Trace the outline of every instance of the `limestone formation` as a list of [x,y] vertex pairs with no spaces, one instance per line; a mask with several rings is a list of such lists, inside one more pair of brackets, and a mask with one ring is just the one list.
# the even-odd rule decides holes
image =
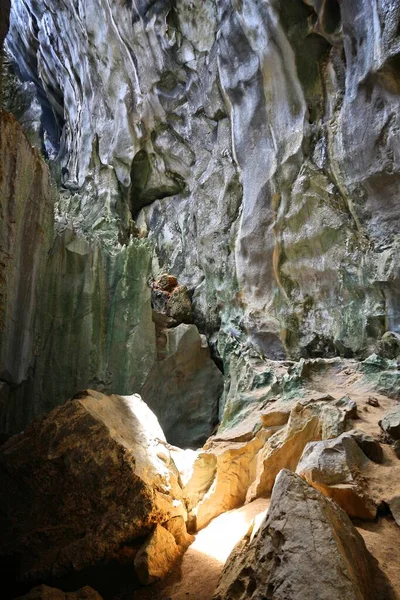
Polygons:
[[398,2],[381,4],[364,0],[348,3],[306,1],[280,2],[183,1],[176,5],[148,0],[119,3],[102,0],[79,1],[77,10],[63,0],[46,0],[39,2],[14,2],[7,48],[25,77],[36,85],[41,103],[45,147],[56,159],[62,193],[61,212],[98,238],[116,241],[130,235],[132,215],[156,246],[155,276],[169,271],[193,292],[194,317],[211,336],[236,330],[242,342],[250,342],[271,357],[354,355],[371,352],[386,331],[398,331],[397,301],[398,273],[397,206],[399,165],[396,142],[399,99],[396,68]]
[[349,414],[347,402],[336,401],[331,397],[323,397],[317,401],[311,400],[296,404],[291,410],[288,422],[285,426],[269,437],[267,442],[257,456],[256,476],[247,493],[247,500],[250,501],[258,497],[268,497],[272,490],[276,476],[282,468],[296,470],[297,465],[308,442],[315,440],[328,439],[341,434],[345,429]]
[[362,470],[369,460],[361,450],[356,440],[347,432],[335,439],[308,443],[304,450],[296,470],[308,483],[329,497],[333,498],[347,513],[350,517],[371,520],[376,517],[376,507],[363,488],[362,477]]
[[196,326],[188,324],[181,324],[176,327],[157,329],[157,356],[140,390],[142,397],[159,417],[162,428],[169,442],[184,448],[198,448],[206,441],[218,421],[218,404],[223,388],[223,379],[221,373],[210,357],[210,351],[205,336],[200,335]]
[[21,427],[21,414],[25,411],[31,415],[35,412],[33,406],[21,406],[22,399],[14,389],[18,386],[25,388],[26,393],[35,364],[38,340],[42,323],[37,311],[46,296],[45,270],[47,259],[53,240],[53,223],[54,193],[51,188],[49,170],[36,150],[32,149],[19,125],[11,115],[0,110],[0,375],[1,433],[8,431],[18,431]]
[[[116,554],[121,546],[149,534],[156,526],[178,516],[186,517],[178,473],[161,429],[155,416],[138,396],[106,396],[98,392],[88,391],[54,410],[45,418],[32,424],[26,431],[12,438],[1,447],[0,466],[2,481],[0,503],[2,538],[0,544],[0,553],[14,567],[5,575],[12,577],[13,568],[18,580],[33,581],[80,571]],[[174,541],[174,536],[166,530],[162,531]]]
[[375,596],[371,557],[360,535],[353,526],[345,513],[334,502],[327,499],[295,474],[287,470],[282,470],[277,477],[271,498],[271,505],[262,523],[238,544],[226,563],[213,600],[246,600],[250,598],[268,598],[272,600],[283,600],[298,598],[317,598],[321,600],[331,600],[336,597],[348,600],[374,600]]

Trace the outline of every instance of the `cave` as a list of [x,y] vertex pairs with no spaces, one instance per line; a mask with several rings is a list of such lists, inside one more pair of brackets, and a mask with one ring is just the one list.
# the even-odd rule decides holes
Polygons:
[[43,0],[0,0],[0,558],[3,598],[9,600],[399,600],[400,596],[400,237],[400,84],[398,62],[399,2],[320,0],[179,0]]

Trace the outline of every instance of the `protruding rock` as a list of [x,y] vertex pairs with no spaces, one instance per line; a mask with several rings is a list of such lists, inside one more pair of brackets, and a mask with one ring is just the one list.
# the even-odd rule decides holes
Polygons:
[[311,485],[329,497],[333,498],[347,513],[350,517],[364,519],[374,519],[376,515],[376,507],[366,494],[360,482],[360,472],[363,466],[367,464],[368,460],[353,437],[346,432],[336,439],[309,443],[303,453],[296,472],[304,478]]
[[172,568],[179,557],[180,553],[178,547],[175,542],[174,536],[161,525],[157,525],[142,548],[138,552],[134,561],[135,569],[141,583],[147,585],[164,578]]
[[81,570],[117,554],[121,546],[152,531],[158,523],[163,523],[179,515],[186,517],[177,470],[173,462],[168,445],[156,418],[139,396],[122,397],[116,395],[108,397],[98,392],[86,391],[75,399],[52,411],[46,418],[36,422],[23,433],[11,439],[0,448],[0,472],[3,484],[0,491],[0,523],[2,532],[0,551],[15,568],[17,579],[36,580]]
[[388,502],[391,513],[397,524],[400,526],[400,496],[395,496]]
[[182,516],[177,516],[162,524],[167,531],[173,535],[175,542],[178,547],[180,551],[185,551],[188,547],[195,539],[193,535],[188,534],[185,521]]
[[226,563],[213,600],[246,600],[250,598],[267,598],[271,600],[308,599],[330,600],[342,598],[348,600],[375,600],[372,560],[360,535],[353,526],[346,514],[333,502],[327,499],[295,474],[287,470],[282,470],[276,479],[268,512],[258,531],[253,531],[238,544]]
[[397,358],[400,354],[400,336],[398,333],[390,331],[386,331],[379,342],[379,354],[384,357],[388,359],[393,359]]
[[379,464],[383,462],[384,457],[382,448],[378,441],[371,436],[360,430],[356,429],[348,432],[355,440],[364,454],[372,461]]
[[46,586],[47,585],[41,585],[34,588],[27,594],[17,599],[18,600],[102,600],[102,597],[94,590],[90,587],[86,586],[75,592],[64,592],[58,589]]
[[347,409],[347,405],[337,404],[332,397],[308,401],[296,404],[292,409],[286,426],[271,436],[257,457],[256,477],[249,489],[247,495],[247,502],[261,496],[266,497],[270,495],[277,473],[283,468],[288,468],[294,471],[299,461],[306,444],[311,441],[335,437],[344,431],[349,413]]
[[157,313],[163,314],[172,319],[168,326],[173,326],[182,323],[189,324],[193,322],[192,309],[192,302],[187,287],[183,285],[179,285],[176,277],[168,274],[164,274],[150,286],[152,290],[151,294],[153,310]]
[[386,413],[381,421],[378,422],[383,431],[389,435],[395,440],[400,440],[400,404]]

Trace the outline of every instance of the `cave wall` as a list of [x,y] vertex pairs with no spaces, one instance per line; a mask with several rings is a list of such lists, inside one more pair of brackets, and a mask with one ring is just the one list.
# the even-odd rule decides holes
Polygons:
[[398,228],[399,156],[396,142],[399,128],[399,1],[359,0],[349,3],[333,0],[156,1],[67,0],[14,0],[6,46],[7,56],[28,86],[35,105],[33,129],[42,133],[41,147],[58,185],[55,219],[56,238],[46,264],[46,291],[40,304],[40,350],[35,361],[35,376],[16,403],[47,409],[81,386],[92,385],[121,394],[139,390],[154,368],[157,352],[147,281],[168,271],[188,286],[193,299],[194,322],[223,357],[228,385],[232,348],[240,353],[250,347],[271,358],[310,356],[368,356],[386,330],[399,330],[399,243]]
[[94,0],[72,4],[61,0],[14,2],[7,49],[46,99],[42,111],[57,124],[62,194],[61,211],[74,217],[78,227],[90,229],[104,243],[113,244],[129,235],[132,215],[156,246],[153,271],[170,270],[193,290],[197,324],[214,340],[219,332],[238,336],[272,357],[341,354],[367,355],[385,329],[398,330],[398,207],[399,166],[396,139],[398,128],[398,3],[381,0],[352,2],[291,0],[287,2],[247,0],[157,2]]

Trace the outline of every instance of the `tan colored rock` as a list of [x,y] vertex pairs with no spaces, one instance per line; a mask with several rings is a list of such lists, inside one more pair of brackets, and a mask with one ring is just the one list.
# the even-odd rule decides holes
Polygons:
[[329,500],[295,474],[287,470],[282,470],[276,479],[271,498],[271,505],[257,532],[254,528],[236,547],[226,563],[213,600],[247,600],[251,598],[267,598],[271,600],[334,600],[338,599],[355,600],[375,600],[372,560],[363,540],[345,513],[333,502]]
[[[266,438],[266,433],[262,429],[250,442],[234,442],[216,443],[211,449],[207,451],[210,463],[215,460],[215,473],[208,490],[190,513],[190,517],[192,517],[191,526],[193,530],[198,530],[204,527],[215,517],[227,511],[242,505],[245,501],[248,487],[255,477],[256,473],[256,457],[258,452],[264,445]],[[194,483],[199,477],[195,463],[193,477],[184,491],[189,498],[189,508],[194,504],[188,493],[190,489],[194,490]],[[203,479],[205,482],[205,472],[202,472]],[[211,469],[208,474],[211,476]]]
[[348,433],[344,433],[336,439],[309,443],[306,447],[297,468],[296,472],[317,489],[327,496],[335,500],[346,512],[350,517],[368,520],[373,520],[376,515],[376,507],[374,503],[368,496],[364,488],[363,480],[360,475],[363,467],[370,463],[352,435]]
[[11,439],[0,448],[0,473],[3,483],[0,492],[0,524],[2,532],[0,552],[9,557],[17,572],[17,578],[27,581],[41,579],[81,570],[118,553],[120,547],[136,538],[147,535],[157,525],[179,515],[186,517],[179,480],[179,474],[172,460],[169,448],[156,418],[139,396],[106,396],[97,392],[87,391],[75,399],[54,410],[45,418],[36,422],[23,433]]
[[246,501],[251,501],[258,497],[268,497],[272,490],[276,476],[283,467],[295,471],[306,444],[311,441],[332,438],[342,433],[345,429],[348,418],[348,404],[338,406],[332,397],[328,396],[317,400],[313,399],[297,403],[291,410],[286,426],[270,436],[266,444],[259,453],[257,458],[256,477],[249,487],[247,494]]
[[173,535],[176,544],[181,552],[186,550],[190,544],[194,541],[195,537],[187,532],[186,524],[182,516],[177,516],[162,524],[167,531]]
[[166,529],[160,525],[156,525],[154,530],[136,556],[134,562],[135,569],[139,579],[142,584],[147,585],[164,578],[172,568],[180,555],[179,549],[175,542],[174,536]]
[[270,427],[281,426],[285,425],[288,421],[290,414],[290,409],[273,410],[260,416],[261,422],[263,427]]
[[64,592],[58,589],[46,586],[47,585],[41,585],[34,588],[27,594],[16,600],[102,600],[102,596],[90,587],[86,586],[75,592]]

